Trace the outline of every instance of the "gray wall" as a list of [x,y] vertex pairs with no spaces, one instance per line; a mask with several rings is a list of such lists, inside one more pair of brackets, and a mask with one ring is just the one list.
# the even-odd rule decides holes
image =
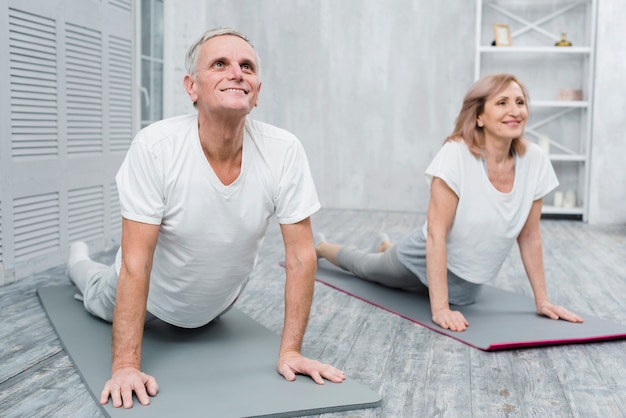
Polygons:
[[589,190],[590,199],[589,216],[589,223],[626,223],[626,60],[626,0],[600,0],[599,4],[595,76],[594,118],[591,155],[591,170]]
[[[262,87],[260,103],[252,116],[295,132],[306,148],[323,206],[329,208],[379,209],[401,211],[426,211],[428,193],[423,171],[451,130],[464,93],[473,80],[475,29],[475,2],[455,0],[342,0],[190,0],[166,3],[167,62],[172,63],[166,70],[166,116],[193,111],[181,86],[185,48],[206,29],[216,26],[233,26],[248,34],[262,57]],[[626,222],[626,179],[620,167],[626,148],[622,135],[625,120],[623,97],[615,98],[616,85],[623,89],[625,29],[618,23],[624,19],[626,2],[600,0],[596,105],[589,222]],[[613,176],[609,188],[598,171],[600,167],[609,167]],[[611,31],[605,31],[605,22],[614,22]]]

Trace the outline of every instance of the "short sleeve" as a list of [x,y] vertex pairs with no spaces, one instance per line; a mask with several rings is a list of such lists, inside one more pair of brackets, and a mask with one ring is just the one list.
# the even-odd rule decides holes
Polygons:
[[462,141],[446,141],[427,168],[425,172],[425,176],[429,186],[435,177],[440,178],[450,187],[457,196],[460,196],[462,176],[462,152],[465,145]]
[[283,170],[280,176],[277,191],[275,198],[276,216],[280,224],[291,224],[296,223],[310,216],[318,210],[321,206],[319,202],[316,190],[305,151],[300,142],[294,136],[294,140],[285,155]]
[[159,169],[157,156],[152,154],[147,144],[138,136],[133,142],[116,176],[116,181],[118,190],[122,217],[139,222],[157,225],[161,223],[165,204],[163,177]]
[[538,175],[536,185],[534,196],[534,201],[544,197],[558,186],[559,182],[553,167],[549,159],[543,151],[539,150],[537,157],[538,170],[537,171]]

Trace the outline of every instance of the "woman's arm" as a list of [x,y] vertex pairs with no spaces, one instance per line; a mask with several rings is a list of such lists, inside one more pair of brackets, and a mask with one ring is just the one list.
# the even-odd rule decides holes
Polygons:
[[537,312],[550,318],[555,319],[562,319],[573,322],[583,322],[582,318],[563,307],[551,303],[549,299],[546,285],[542,249],[542,241],[540,229],[540,221],[543,199],[537,199],[533,204],[526,222],[517,239],[523,264],[531,286],[534,295]]
[[445,329],[449,329],[453,331],[464,331],[469,324],[460,312],[450,310],[448,296],[447,273],[447,262],[446,241],[455,216],[459,198],[442,179],[435,177],[432,181],[430,198],[427,217],[428,222],[426,247],[427,275],[431,308],[433,322]]

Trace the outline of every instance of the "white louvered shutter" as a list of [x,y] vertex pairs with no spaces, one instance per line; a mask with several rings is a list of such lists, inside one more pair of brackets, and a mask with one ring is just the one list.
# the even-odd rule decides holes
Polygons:
[[0,0],[0,27],[8,28],[0,33],[0,41],[5,46],[0,53],[0,94],[3,98],[0,105],[0,261],[0,285],[66,261],[68,245],[75,240],[86,240],[94,252],[119,243],[121,228],[118,198],[113,178],[138,127],[136,98],[133,0]]

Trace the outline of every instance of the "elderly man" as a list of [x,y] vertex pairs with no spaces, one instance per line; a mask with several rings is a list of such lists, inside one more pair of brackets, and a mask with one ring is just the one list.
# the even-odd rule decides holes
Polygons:
[[316,262],[309,217],[320,207],[304,150],[295,136],[286,131],[246,117],[257,104],[260,86],[258,54],[245,36],[231,29],[219,28],[207,32],[189,48],[186,59],[187,74],[184,78],[185,88],[198,114],[175,117],[152,124],[137,134],[116,177],[122,214],[122,242],[115,265],[107,266],[91,261],[86,244],[79,242],[72,245],[68,262],[70,277],[82,293],[85,307],[90,313],[112,322],[112,377],[104,386],[100,400],[104,405],[111,397],[113,406],[131,408],[133,392],[144,406],[159,391],[156,379],[140,370],[143,327],[147,313],[176,326],[190,328],[203,326],[230,308],[243,289],[254,266],[271,217],[276,215],[284,241],[286,266],[285,315],[277,369],[288,381],[294,380],[296,374],[310,375],[317,383],[344,381],[343,371],[303,356],[300,352],[311,306]]

